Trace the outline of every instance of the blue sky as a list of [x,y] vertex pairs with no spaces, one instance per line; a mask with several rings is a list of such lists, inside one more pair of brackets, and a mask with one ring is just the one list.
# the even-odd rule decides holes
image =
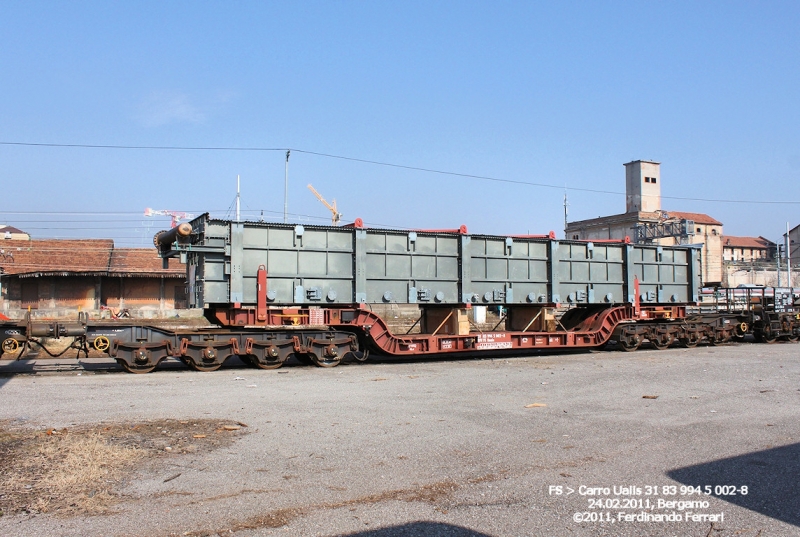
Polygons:
[[[286,148],[513,181],[507,182],[431,173],[294,152],[289,162],[289,220],[312,224],[330,222],[328,210],[305,188],[310,182],[329,200],[335,198],[346,222],[360,217],[370,225],[406,228],[454,228],[465,223],[473,233],[562,233],[564,185],[568,188],[571,221],[625,212],[623,163],[640,158],[662,162],[663,209],[704,212],[722,221],[729,235],[762,235],[775,240],[791,225],[800,224],[800,11],[799,2],[75,2],[4,2],[0,3],[0,142],[143,146]],[[245,217],[283,220],[284,151],[174,151],[39,147],[0,145],[0,176],[4,197],[0,221],[29,231],[35,237],[110,237],[122,244],[146,246],[168,219],[142,217],[145,207],[225,216],[235,198],[236,176],[240,175]],[[742,204],[671,198],[738,200]]]

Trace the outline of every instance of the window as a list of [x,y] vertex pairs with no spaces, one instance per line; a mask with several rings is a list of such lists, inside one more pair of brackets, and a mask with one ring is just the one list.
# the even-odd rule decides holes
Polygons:
[[649,177],[645,177],[645,181],[646,183],[650,183],[651,182],[651,178]]
[[576,234],[572,236],[572,239],[575,240],[579,240],[579,235]]
[[657,178],[651,178],[651,183],[655,184],[657,182]]
[[703,232],[702,231],[700,227],[698,227],[697,229],[696,227],[696,232],[699,233]]

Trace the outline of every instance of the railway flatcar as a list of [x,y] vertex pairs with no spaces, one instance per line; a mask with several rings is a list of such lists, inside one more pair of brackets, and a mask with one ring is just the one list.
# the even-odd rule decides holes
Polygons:
[[[747,290],[706,305],[700,299],[699,250],[691,247],[635,244],[625,241],[558,241],[554,235],[471,235],[465,226],[450,230],[402,230],[365,227],[359,219],[347,226],[318,226],[223,220],[204,215],[155,236],[154,243],[162,259],[177,258],[186,266],[187,296],[191,307],[203,309],[211,328],[175,330],[126,322],[34,322],[30,319],[4,325],[3,351],[11,356],[43,337],[73,337],[79,349],[93,348],[115,359],[127,372],[151,372],[165,357],[175,357],[198,371],[216,370],[233,354],[255,368],[275,368],[292,359],[328,368],[346,360],[365,361],[371,353],[400,357],[465,354],[474,356],[599,348],[613,341],[623,350],[635,350],[645,341],[658,350],[677,342],[689,348],[705,341],[714,345],[751,334],[761,341],[797,340],[800,331],[793,289]],[[419,307],[419,333],[395,334],[373,308],[374,304],[404,304]],[[504,330],[482,331],[469,322],[468,309],[477,305],[502,307]]]

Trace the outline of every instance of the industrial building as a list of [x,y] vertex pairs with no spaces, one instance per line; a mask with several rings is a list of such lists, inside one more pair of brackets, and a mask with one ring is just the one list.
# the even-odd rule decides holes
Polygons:
[[572,222],[568,222],[565,230],[567,238],[578,240],[622,240],[629,236],[633,242],[666,245],[697,244],[701,251],[701,275],[704,285],[720,284],[724,281],[723,260],[723,223],[707,214],[662,210],[660,162],[637,160],[625,164],[626,188],[626,209],[625,213]]

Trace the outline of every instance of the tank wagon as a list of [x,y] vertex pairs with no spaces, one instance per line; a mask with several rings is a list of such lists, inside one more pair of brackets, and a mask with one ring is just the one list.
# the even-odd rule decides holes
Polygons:
[[[27,321],[5,326],[3,349],[9,354],[36,337],[73,336],[84,351],[91,347],[112,357],[130,372],[150,372],[164,357],[177,357],[196,370],[217,370],[229,356],[236,355],[253,367],[276,368],[291,358],[329,368],[345,360],[366,360],[370,352],[402,357],[463,353],[476,355],[599,348],[614,340],[625,350],[635,350],[644,341],[661,350],[676,341],[690,348],[705,340],[715,345],[752,332],[759,340],[796,339],[800,331],[792,290],[749,290],[700,306],[699,252],[696,248],[633,244],[628,241],[558,241],[553,234],[505,236],[469,234],[465,226],[450,230],[397,230],[365,227],[360,220],[342,227],[220,220],[206,214],[154,237],[161,258],[179,258],[186,267],[189,306],[203,309],[213,328],[176,330],[118,322],[36,323]],[[374,304],[415,304],[420,308],[419,333],[395,334],[373,308]],[[503,307],[505,330],[481,331],[469,323],[468,309],[476,305]]]

